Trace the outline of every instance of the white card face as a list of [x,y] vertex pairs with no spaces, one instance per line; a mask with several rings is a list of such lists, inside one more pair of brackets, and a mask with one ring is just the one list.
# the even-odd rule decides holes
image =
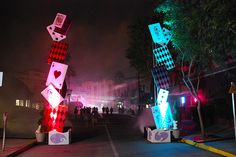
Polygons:
[[66,35],[63,35],[56,32],[54,32],[55,26],[54,24],[47,26],[47,29],[51,37],[54,41],[60,41],[66,38]]
[[169,91],[162,89],[160,89],[158,93],[158,99],[157,97],[158,104],[166,103],[168,97]]
[[0,72],[0,88],[2,86],[3,74],[3,72]]
[[59,93],[53,86],[53,85],[50,84],[47,88],[42,91],[41,93],[44,97],[54,109],[56,107],[64,100],[63,98]]
[[62,88],[65,77],[68,67],[68,65],[56,62],[52,62],[48,76],[46,84],[47,87],[49,84],[53,84],[56,88],[60,89]]
[[62,28],[63,25],[66,18],[66,15],[59,13],[58,12],[54,20],[53,24],[57,27]]

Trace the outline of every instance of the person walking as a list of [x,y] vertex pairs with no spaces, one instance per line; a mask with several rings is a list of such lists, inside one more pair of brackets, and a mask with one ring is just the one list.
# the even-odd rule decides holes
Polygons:
[[78,110],[77,105],[74,110],[74,115],[75,121],[78,117]]
[[111,106],[110,108],[110,114],[114,113],[113,112],[113,108]]
[[109,113],[109,109],[110,108],[106,107],[106,112],[107,116]]

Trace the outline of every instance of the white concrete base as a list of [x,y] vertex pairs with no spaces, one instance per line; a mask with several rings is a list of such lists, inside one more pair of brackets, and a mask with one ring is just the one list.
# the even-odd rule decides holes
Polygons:
[[48,145],[67,145],[69,144],[71,140],[70,141],[71,132],[69,129],[68,131],[63,133],[61,132],[54,131],[50,131],[48,137]]
[[157,129],[151,130],[150,128],[146,128],[147,130],[146,129],[147,133],[147,140],[151,142],[152,143],[162,143],[171,142],[171,131],[167,130],[161,130]]

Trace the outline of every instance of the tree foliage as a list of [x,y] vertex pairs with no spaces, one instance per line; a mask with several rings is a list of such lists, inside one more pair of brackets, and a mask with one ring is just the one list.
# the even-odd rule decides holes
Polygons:
[[186,2],[173,0],[167,0],[157,7],[155,11],[164,15],[164,20],[163,24],[169,27],[173,35],[171,40],[173,45],[175,49],[180,49],[182,53],[179,53],[176,60],[179,64],[182,60],[184,54],[184,61],[189,63],[193,61],[195,66],[195,69],[199,72],[211,68],[213,63],[223,65],[226,61],[229,55],[234,55],[236,43],[235,38],[236,38],[235,34],[236,24],[235,18],[236,10],[235,8],[236,4],[236,0],[208,0],[198,1],[194,0]]
[[156,22],[155,17],[151,16],[144,19],[137,19],[135,20],[129,25],[128,30],[129,42],[129,46],[126,52],[126,56],[129,60],[131,66],[134,67],[141,76],[142,77],[150,77],[151,73],[152,61],[152,46],[151,37],[150,33],[148,29],[148,24]]

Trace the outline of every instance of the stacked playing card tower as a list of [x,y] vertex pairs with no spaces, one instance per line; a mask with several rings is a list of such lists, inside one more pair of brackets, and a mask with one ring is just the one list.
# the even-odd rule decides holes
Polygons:
[[53,41],[48,58],[48,63],[50,64],[50,68],[47,79],[46,83],[46,87],[41,93],[47,101],[44,107],[44,117],[43,124],[46,128],[47,133],[54,130],[61,132],[63,131],[64,123],[67,114],[68,108],[63,102],[65,97],[66,96],[61,94],[66,92],[66,87],[65,78],[68,67],[68,65],[64,64],[67,55],[67,51],[69,44],[61,41],[66,38],[66,35],[70,26],[71,22],[67,16],[58,12],[53,23],[47,27],[49,33],[53,40]]
[[156,126],[157,129],[164,129],[164,130],[173,128],[174,122],[170,108],[169,104],[167,101],[169,92],[168,90],[170,86],[170,79],[168,75],[168,70],[173,69],[175,66],[171,55],[168,49],[167,45],[170,40],[172,36],[171,32],[167,29],[163,27],[163,29],[160,24],[161,23],[157,23],[149,25],[149,28],[155,47],[153,50],[153,55],[155,59],[154,61],[154,65],[152,70],[152,74],[156,88],[155,88],[157,95],[157,99],[155,103],[155,106],[152,107],[152,112],[153,116]]

